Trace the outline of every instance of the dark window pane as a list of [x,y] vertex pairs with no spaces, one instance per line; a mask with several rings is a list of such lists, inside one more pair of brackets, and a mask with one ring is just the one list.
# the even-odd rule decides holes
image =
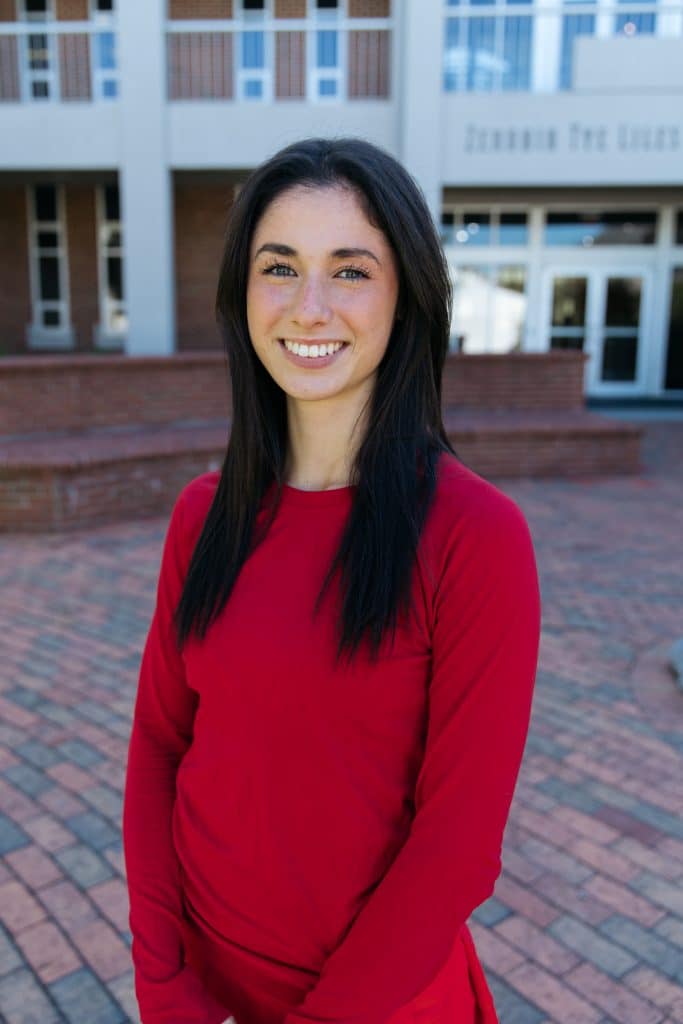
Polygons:
[[50,327],[58,327],[61,323],[61,317],[58,310],[43,310],[42,320],[43,326]]
[[656,228],[656,213],[648,211],[616,211],[604,213],[583,212],[573,213],[548,213],[546,221],[545,242],[549,245],[581,245],[588,247],[595,244],[608,245],[653,244],[655,240]]
[[338,0],[317,0],[316,5],[318,9],[337,9],[339,5]]
[[38,234],[38,247],[42,249],[51,248],[58,248],[58,233],[51,231],[40,231]]
[[121,232],[118,230],[111,230],[107,239],[107,249],[119,249],[121,246]]
[[50,256],[39,258],[40,296],[43,300],[60,300],[58,261],[57,257]]
[[638,327],[640,318],[641,279],[637,277],[617,277],[608,279],[605,325],[609,327]]
[[114,7],[113,0],[97,0],[97,10],[103,12],[108,12],[113,11]]
[[575,350],[582,351],[584,343],[584,337],[581,335],[574,335],[570,337],[558,336],[551,336],[551,349]]
[[120,221],[120,215],[119,190],[118,185],[105,185],[104,189],[105,209],[105,214],[106,220],[113,221]]
[[243,0],[243,10],[264,10],[264,0]]
[[35,99],[49,98],[49,85],[47,81],[34,81],[32,84],[32,97]]
[[[672,294],[670,312],[667,357],[664,387],[668,389],[683,389],[683,267],[674,268],[672,287]],[[679,216],[679,229],[681,226],[681,216]]]
[[28,38],[29,55],[28,56],[30,70],[45,70],[49,68],[48,36],[42,34],[38,35],[32,33]]
[[35,212],[36,220],[41,221],[51,221],[53,222],[57,220],[57,210],[56,189],[54,185],[38,185],[34,187],[35,207]]
[[683,212],[679,212],[677,217],[676,238],[676,244],[683,244]]
[[25,10],[28,15],[35,15],[40,14],[44,15],[48,12],[49,6],[49,0],[25,0]]
[[626,336],[606,337],[603,342],[603,354],[601,376],[602,381],[633,381],[635,377],[638,334]]
[[107,257],[107,275],[108,295],[110,299],[118,300],[122,300],[122,270],[120,257]]
[[552,323],[553,327],[579,328],[583,327],[585,323],[586,295],[587,281],[586,277],[568,277],[564,278],[556,278],[554,282],[552,314]]
[[463,215],[463,223],[462,230],[466,235],[458,231],[456,237],[458,241],[467,243],[473,245],[483,245],[490,244],[491,238],[491,232],[490,223],[491,219],[489,214],[472,212],[465,212]]
[[500,217],[499,232],[499,243],[503,245],[522,245],[526,244],[528,239],[527,220],[527,215],[524,213],[502,213]]

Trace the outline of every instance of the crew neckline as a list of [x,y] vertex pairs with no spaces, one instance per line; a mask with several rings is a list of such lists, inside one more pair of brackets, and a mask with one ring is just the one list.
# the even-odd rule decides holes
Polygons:
[[286,483],[282,483],[282,500],[291,503],[312,506],[339,504],[346,503],[356,490],[356,486],[350,485],[322,490],[307,490],[295,487]]

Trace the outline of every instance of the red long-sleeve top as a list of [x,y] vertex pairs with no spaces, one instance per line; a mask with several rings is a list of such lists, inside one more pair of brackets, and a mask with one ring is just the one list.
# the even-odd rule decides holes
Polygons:
[[[416,617],[401,618],[393,647],[389,638],[376,665],[362,651],[354,665],[333,666],[338,589],[330,589],[315,620],[312,607],[340,537],[356,488],[306,492],[287,485],[269,534],[245,562],[227,605],[202,642],[193,637],[179,655],[171,621],[191,554],[218,483],[218,473],[203,474],[184,488],[175,504],[165,540],[155,608],[142,660],[129,754],[124,807],[124,838],[136,983],[143,1024],[220,1024],[230,1013],[242,1024],[384,1024],[443,976],[471,912],[491,894],[500,871],[502,840],[528,730],[540,635],[540,599],[535,558],[527,522],[515,501],[448,454],[440,455],[436,498],[426,520],[412,582]],[[469,973],[482,1020],[496,1020],[483,1011],[482,974],[469,937]]]

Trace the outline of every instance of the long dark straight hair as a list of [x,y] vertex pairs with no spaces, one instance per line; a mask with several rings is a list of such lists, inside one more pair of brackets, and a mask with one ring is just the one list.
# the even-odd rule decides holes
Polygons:
[[[441,421],[441,380],[449,340],[452,292],[448,269],[436,229],[419,186],[397,160],[373,144],[358,138],[311,138],[289,145],[257,168],[242,187],[230,212],[216,298],[216,315],[227,352],[232,390],[232,427],[216,493],[191,558],[176,616],[178,644],[181,648],[192,631],[201,638],[227,602],[243,563],[268,530],[280,500],[288,440],[286,396],[255,354],[248,331],[246,301],[250,246],[256,225],[270,203],[288,189],[300,186],[319,188],[352,188],[371,224],[383,232],[394,253],[399,275],[397,314],[369,403],[366,431],[354,458],[350,483],[356,485],[352,505],[339,546],[319,594],[313,614],[338,569],[342,595],[336,658],[352,658],[366,638],[372,660],[376,659],[385,631],[395,634],[399,610],[411,611],[411,577],[421,531],[435,492],[439,452],[455,453]],[[267,491],[274,484],[274,497],[265,526],[255,520]]]

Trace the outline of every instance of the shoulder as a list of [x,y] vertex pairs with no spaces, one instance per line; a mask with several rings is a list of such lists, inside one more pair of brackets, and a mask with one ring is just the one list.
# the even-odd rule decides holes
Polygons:
[[437,474],[437,484],[433,508],[434,515],[445,528],[468,524],[482,523],[500,525],[522,521],[526,523],[525,515],[515,500],[502,490],[463,464],[448,451],[440,455]]
[[220,475],[218,471],[203,473],[192,479],[182,488],[175,501],[171,515],[169,531],[175,534],[176,541],[186,554],[190,553],[198,538],[216,493]]

